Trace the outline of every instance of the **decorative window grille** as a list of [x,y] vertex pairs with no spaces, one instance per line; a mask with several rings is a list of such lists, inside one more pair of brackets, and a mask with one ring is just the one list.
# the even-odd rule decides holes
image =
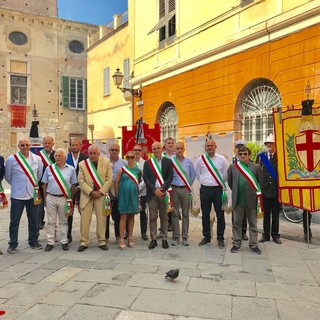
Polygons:
[[268,135],[274,131],[273,127],[272,108],[276,107],[277,108],[282,106],[281,97],[276,87],[268,84],[261,84],[261,83],[256,86],[252,87],[250,91],[245,94],[242,101],[240,110],[242,119],[242,133],[244,141],[250,141],[262,144]]
[[162,112],[160,119],[160,125],[161,141],[163,145],[166,138],[171,137],[176,141],[177,141],[178,133],[178,115],[174,106],[172,105],[167,106]]

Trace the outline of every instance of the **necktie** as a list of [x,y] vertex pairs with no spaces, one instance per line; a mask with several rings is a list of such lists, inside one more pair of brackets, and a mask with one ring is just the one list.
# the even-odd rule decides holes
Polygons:
[[272,160],[273,159],[273,155],[271,153],[269,156],[269,160]]

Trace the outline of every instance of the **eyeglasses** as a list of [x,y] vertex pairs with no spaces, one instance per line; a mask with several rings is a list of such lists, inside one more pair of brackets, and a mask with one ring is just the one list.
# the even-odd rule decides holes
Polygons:
[[132,150],[137,152],[138,151],[142,151],[142,149],[134,149]]
[[31,145],[29,144],[21,144],[18,146],[23,147],[29,147]]
[[116,151],[119,151],[119,149],[109,149],[114,152]]
[[246,152],[239,152],[238,155],[240,156],[244,155],[242,156],[246,156],[249,154]]
[[132,156],[126,156],[126,159],[134,159],[136,157]]

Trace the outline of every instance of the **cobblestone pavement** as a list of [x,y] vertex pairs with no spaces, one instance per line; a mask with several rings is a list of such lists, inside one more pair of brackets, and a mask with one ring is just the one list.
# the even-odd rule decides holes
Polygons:
[[[59,243],[49,252],[34,250],[28,247],[26,215],[24,212],[20,227],[18,252],[14,254],[6,254],[8,238],[9,209],[0,210],[0,244],[3,254],[0,258],[0,310],[7,311],[0,319],[47,319],[73,319],[161,320],[232,319],[300,319],[319,319],[320,275],[320,225],[313,225],[313,243],[309,246],[300,240],[303,233],[301,224],[293,224],[281,219],[282,246],[270,241],[260,245],[262,256],[255,255],[248,249],[248,241],[244,242],[240,253],[230,253],[231,243],[230,216],[227,216],[226,241],[226,248],[220,250],[215,240],[206,247],[199,247],[198,243],[201,239],[201,218],[190,217],[190,247],[179,246],[162,249],[160,244],[153,250],[148,250],[149,241],[142,241],[139,232],[139,217],[136,217],[135,234],[136,247],[132,249],[120,250],[112,237],[109,246],[109,251],[103,251],[97,247],[95,236],[95,217],[93,216],[90,247],[84,252],[77,252],[79,241],[79,214],[75,212],[73,240],[68,251],[63,251]],[[180,276],[174,281],[165,280],[165,272],[173,268],[180,268]],[[42,245],[46,245],[46,232],[42,229],[39,240]]]

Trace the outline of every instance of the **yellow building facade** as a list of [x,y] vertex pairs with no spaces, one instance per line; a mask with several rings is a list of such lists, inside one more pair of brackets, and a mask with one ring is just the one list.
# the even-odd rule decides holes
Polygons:
[[[99,32],[89,38],[89,47],[87,51],[87,58],[88,100],[88,112],[87,116],[88,126],[93,125],[94,127],[92,134],[93,140],[100,139],[102,140],[116,138],[121,138],[121,126],[131,126],[133,121],[133,111],[132,107],[133,103],[132,95],[128,92],[124,93],[114,85],[112,76],[118,68],[124,76],[122,86],[128,88],[132,85],[130,81],[133,76],[133,59],[134,39],[132,35],[133,30],[128,23],[126,13],[122,15],[115,15],[113,23],[106,26],[100,26]],[[87,136],[90,136],[90,131]]]
[[[235,137],[261,143],[273,129],[272,116],[272,108],[289,105],[296,105],[306,98],[305,88],[309,83],[311,90],[310,97],[319,103],[320,97],[319,65],[320,35],[320,1],[294,0],[245,0],[219,1],[201,0],[195,5],[192,1],[170,0],[134,0],[129,2],[129,12],[134,12],[129,23],[134,39],[134,77],[131,83],[136,87],[142,86],[144,108],[143,113],[144,120],[150,124],[160,122],[163,139],[170,135],[178,139],[188,136],[204,135],[209,132],[214,133],[235,132]],[[139,118],[139,108],[135,106],[133,119]]]

